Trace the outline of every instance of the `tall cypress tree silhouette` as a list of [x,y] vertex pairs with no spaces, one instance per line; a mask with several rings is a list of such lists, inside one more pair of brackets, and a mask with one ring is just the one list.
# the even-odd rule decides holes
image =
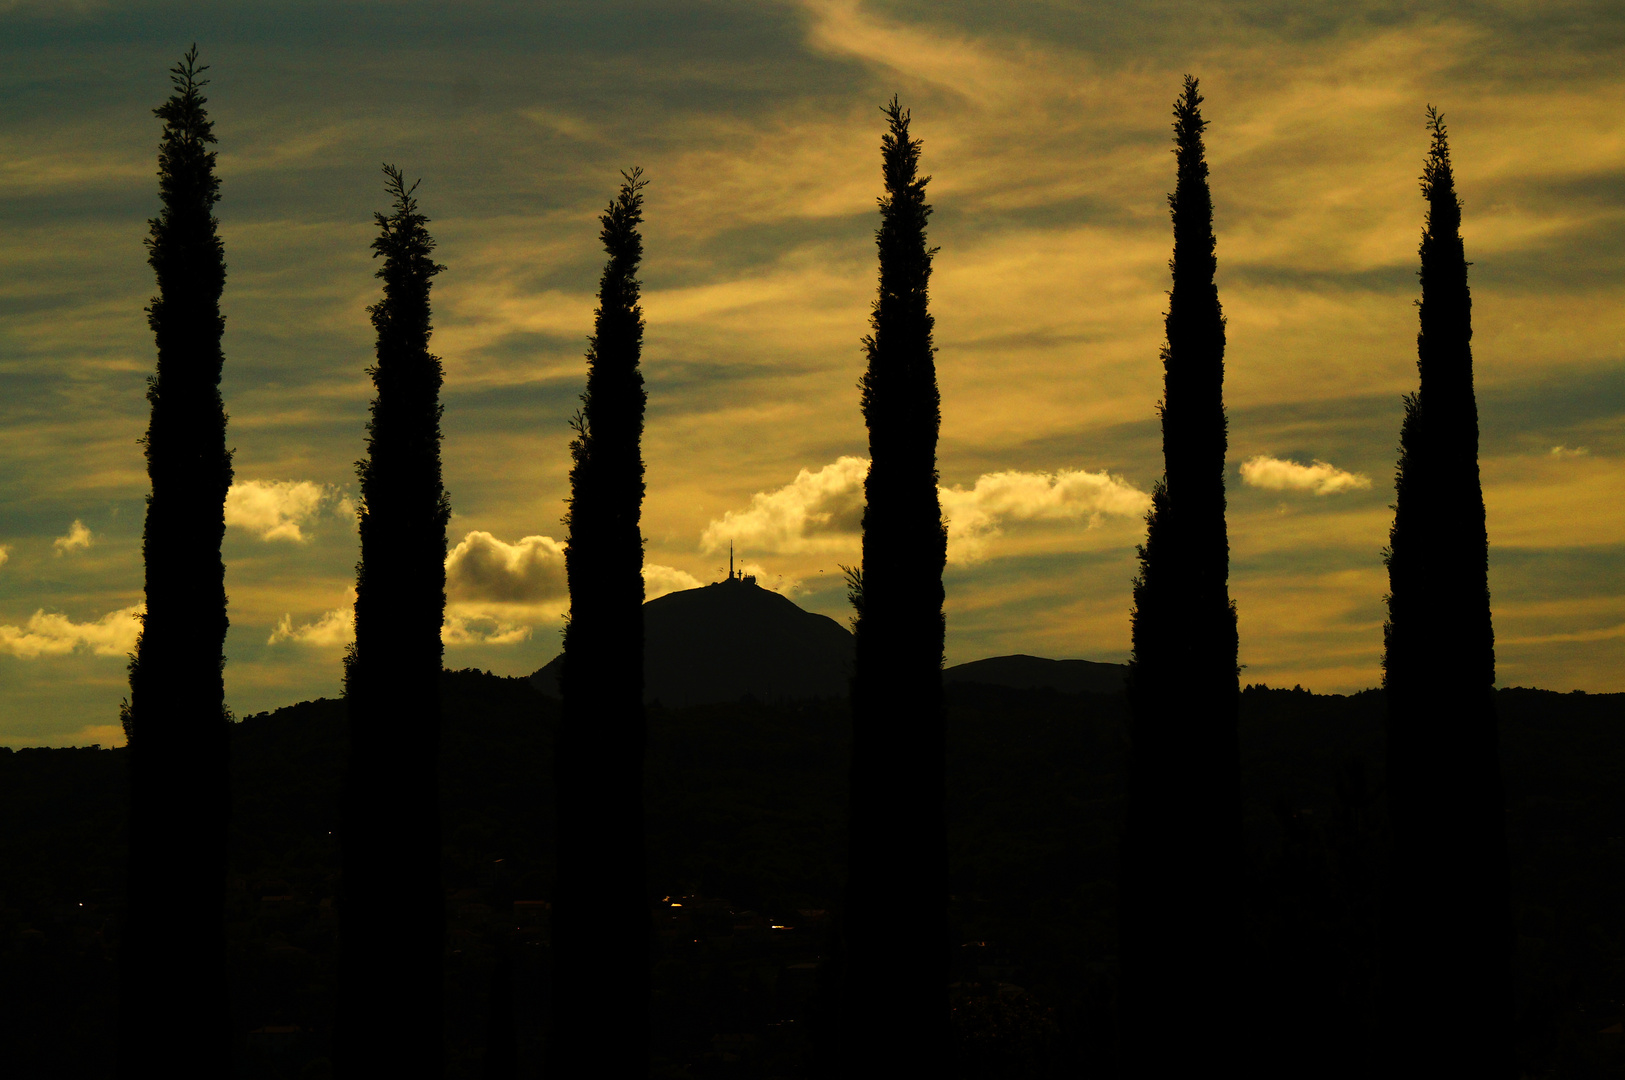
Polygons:
[[[1235,610],[1229,598],[1224,476],[1227,428],[1222,395],[1225,328],[1214,279],[1216,260],[1198,81],[1188,75],[1174,110],[1177,187],[1169,197],[1175,239],[1163,359],[1166,389],[1161,411],[1166,476],[1156,487],[1134,588],[1130,685],[1132,744],[1120,911],[1126,1064],[1137,1076],[1175,1076],[1223,1068],[1235,1037],[1231,1002],[1235,999],[1238,865],[1240,857],[1237,634]],[[1166,1026],[1177,1017],[1179,1036],[1170,1038]]]
[[217,1077],[229,1072],[229,1018],[225,995],[224,895],[229,804],[228,725],[223,686],[223,647],[228,625],[222,551],[225,499],[233,476],[221,394],[223,318],[218,307],[227,272],[213,208],[219,197],[211,128],[195,44],[172,71],[173,93],[154,113],[164,121],[159,152],[161,209],[146,240],[159,291],[147,311],[157,348],[156,374],[149,380],[150,424],[144,440],[150,483],[143,543],[147,610],[130,669],[130,693],[124,718],[131,754],[128,903],[121,958],[118,1071],[121,1076]]
[[344,665],[351,745],[343,796],[339,997],[335,1028],[335,1067],[341,1076],[439,1076],[443,1070],[441,1028],[444,931],[438,787],[446,541],[449,505],[442,483],[440,444],[442,364],[429,350],[431,280],[445,268],[434,262],[427,220],[398,168],[384,166],[394,210],[374,215],[380,234],[371,247],[382,260],[383,297],[368,309],[376,331],[376,363],[369,370],[376,388],[368,429],[368,456],[359,463],[361,557],[357,567],[354,640]]
[[947,869],[945,811],[945,727],[941,670],[944,646],[943,583],[947,537],[939,503],[935,457],[941,417],[927,292],[935,249],[927,247],[926,177],[917,176],[921,142],[909,136],[910,115],[895,98],[883,108],[889,127],[881,142],[885,194],[879,200],[879,285],[865,346],[869,363],[860,385],[872,461],[865,483],[861,574],[852,574],[855,623],[849,865],[845,915],[847,946],[843,1039],[848,1068],[875,1075],[942,1075],[947,1037]]
[[643,700],[643,543],[639,525],[644,490],[641,442],[646,395],[639,366],[643,329],[637,274],[642,256],[642,169],[633,168],[601,217],[600,238],[609,257],[601,277],[594,329],[587,353],[588,379],[574,426],[566,567],[571,603],[560,682],[562,712],[556,742],[557,874],[553,912],[553,979],[550,1056],[557,1075],[643,1076],[649,1067],[649,900],[646,889],[642,783],[646,728]]
[[1512,1077],[1509,872],[1494,699],[1494,643],[1487,575],[1489,543],[1478,466],[1478,424],[1472,377],[1471,306],[1460,214],[1443,117],[1428,107],[1432,143],[1420,182],[1428,206],[1420,247],[1419,390],[1406,398],[1396,482],[1395,516],[1386,558],[1390,580],[1383,666],[1387,704],[1388,794],[1393,840],[1387,984],[1393,1045],[1386,1070],[1396,1075]]

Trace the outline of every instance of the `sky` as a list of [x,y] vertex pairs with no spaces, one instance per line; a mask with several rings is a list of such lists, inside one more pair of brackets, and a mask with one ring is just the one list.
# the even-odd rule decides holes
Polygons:
[[446,664],[519,676],[559,651],[569,444],[602,259],[597,220],[628,167],[645,169],[646,580],[650,596],[721,579],[731,543],[761,584],[846,622],[841,566],[857,563],[866,437],[856,390],[875,287],[882,103],[899,95],[931,178],[942,500],[949,527],[947,663],[1012,653],[1124,662],[1142,516],[1162,467],[1157,408],[1170,247],[1171,108],[1186,72],[1201,79],[1226,333],[1228,524],[1243,681],[1345,693],[1379,684],[1393,472],[1404,394],[1413,390],[1426,106],[1444,112],[1464,207],[1499,685],[1625,691],[1625,10],[1612,0],[1466,3],[978,0],[723,0],[691,2],[0,2],[0,745],[114,744],[143,591],[145,385],[156,360],[143,309],[155,289],[142,240],[157,209],[156,151],[169,68],[196,41],[219,142],[220,226],[227,262],[224,394],[237,481],[227,502],[227,704],[240,716],[338,692],[357,552],[353,499],[370,394],[373,212],[387,208],[382,163],[404,169],[438,240],[434,348],[446,365],[443,462],[451,506]]

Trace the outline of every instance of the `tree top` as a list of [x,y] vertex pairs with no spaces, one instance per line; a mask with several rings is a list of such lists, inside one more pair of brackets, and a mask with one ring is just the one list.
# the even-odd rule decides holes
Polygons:
[[1447,138],[1447,133],[1442,114],[1430,104],[1427,108],[1427,126],[1432,135],[1430,150],[1420,179],[1422,194],[1431,200],[1438,194],[1453,194],[1453,174]]

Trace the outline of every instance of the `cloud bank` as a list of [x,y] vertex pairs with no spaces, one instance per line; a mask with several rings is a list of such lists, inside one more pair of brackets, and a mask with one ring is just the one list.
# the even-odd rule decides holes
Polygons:
[[1240,473],[1245,484],[1267,490],[1282,491],[1307,491],[1320,496],[1370,489],[1373,483],[1369,477],[1339,469],[1323,461],[1317,460],[1307,466],[1288,460],[1258,455],[1241,464]]
[[141,628],[140,618],[145,609],[144,603],[113,611],[95,622],[75,623],[65,615],[37,610],[24,626],[0,624],[0,653],[24,659],[63,655],[86,649],[98,656],[122,656],[134,651]]
[[[970,488],[940,487],[939,497],[949,532],[949,562],[964,564],[984,559],[988,540],[1001,534],[1006,523],[1022,521],[1083,522],[1094,528],[1103,516],[1138,517],[1151,505],[1149,495],[1110,473],[1062,469],[1055,472],[999,471],[982,475]],[[712,521],[702,533],[700,545],[705,552],[717,552],[732,542],[738,550],[790,554],[848,551],[861,530],[868,459],[844,456],[818,470],[802,469],[791,483],[779,489],[753,494],[750,506]]]

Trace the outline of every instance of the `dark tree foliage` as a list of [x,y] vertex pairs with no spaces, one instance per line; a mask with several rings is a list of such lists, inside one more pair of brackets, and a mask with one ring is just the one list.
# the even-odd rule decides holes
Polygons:
[[869,1070],[874,1075],[943,1075],[942,1049],[948,1042],[944,708],[941,670],[944,645],[943,587],[946,535],[938,498],[936,452],[941,417],[927,292],[935,249],[927,247],[926,177],[918,176],[921,141],[909,137],[910,115],[895,98],[883,108],[889,126],[881,144],[884,186],[878,231],[879,283],[865,345],[869,365],[860,382],[872,462],[865,482],[862,573],[851,575],[855,616],[849,872],[845,908],[846,958],[843,1042],[848,1069]]
[[158,345],[156,374],[149,380],[150,424],[144,440],[150,483],[143,546],[147,611],[130,669],[130,691],[124,721],[131,748],[131,802],[128,911],[121,962],[118,1070],[121,1076],[217,1077],[229,1072],[223,903],[229,802],[228,755],[229,715],[223,701],[223,646],[228,626],[223,562],[224,502],[233,476],[221,392],[223,320],[219,308],[226,268],[213,210],[219,195],[212,133],[195,45],[172,71],[173,95],[153,112],[165,122],[159,150],[161,209],[146,240],[159,291],[146,311]]
[[1419,390],[1406,398],[1396,479],[1395,516],[1386,558],[1390,580],[1383,666],[1387,703],[1388,804],[1394,834],[1386,975],[1393,1042],[1386,1071],[1401,1075],[1512,1076],[1509,873],[1494,697],[1494,645],[1489,592],[1486,518],[1478,468],[1478,423],[1472,378],[1470,293],[1460,227],[1461,215],[1442,116],[1428,108],[1432,143],[1420,182],[1428,206],[1420,247]]
[[438,785],[448,500],[443,488],[440,455],[442,361],[429,351],[431,279],[444,268],[434,262],[427,220],[398,168],[385,166],[393,212],[374,214],[380,234],[371,247],[382,260],[383,297],[368,309],[376,331],[376,362],[369,370],[376,388],[368,429],[368,456],[359,463],[361,557],[356,570],[355,640],[344,663],[350,746],[343,796],[340,986],[335,1031],[335,1065],[340,1076],[438,1076],[442,1073],[441,1014],[444,930]]
[[560,683],[562,709],[555,754],[558,861],[553,913],[553,983],[550,1051],[556,1075],[642,1076],[647,1072],[649,1039],[649,901],[645,879],[643,781],[646,723],[643,699],[643,546],[639,521],[645,488],[641,444],[646,395],[639,365],[643,332],[637,275],[642,255],[642,171],[634,167],[601,217],[601,241],[609,257],[601,277],[594,329],[587,353],[588,379],[574,426],[566,567],[571,604]]
[[1197,79],[1187,76],[1173,112],[1178,181],[1170,202],[1175,237],[1164,350],[1165,392],[1161,412],[1166,475],[1155,487],[1133,598],[1130,692],[1132,744],[1121,900],[1124,1060],[1137,1075],[1170,1076],[1212,1071],[1227,1062],[1235,1037],[1232,1004],[1236,999],[1240,822],[1236,614],[1229,597],[1224,475],[1227,429],[1222,394],[1225,329],[1215,282],[1215,240]]

